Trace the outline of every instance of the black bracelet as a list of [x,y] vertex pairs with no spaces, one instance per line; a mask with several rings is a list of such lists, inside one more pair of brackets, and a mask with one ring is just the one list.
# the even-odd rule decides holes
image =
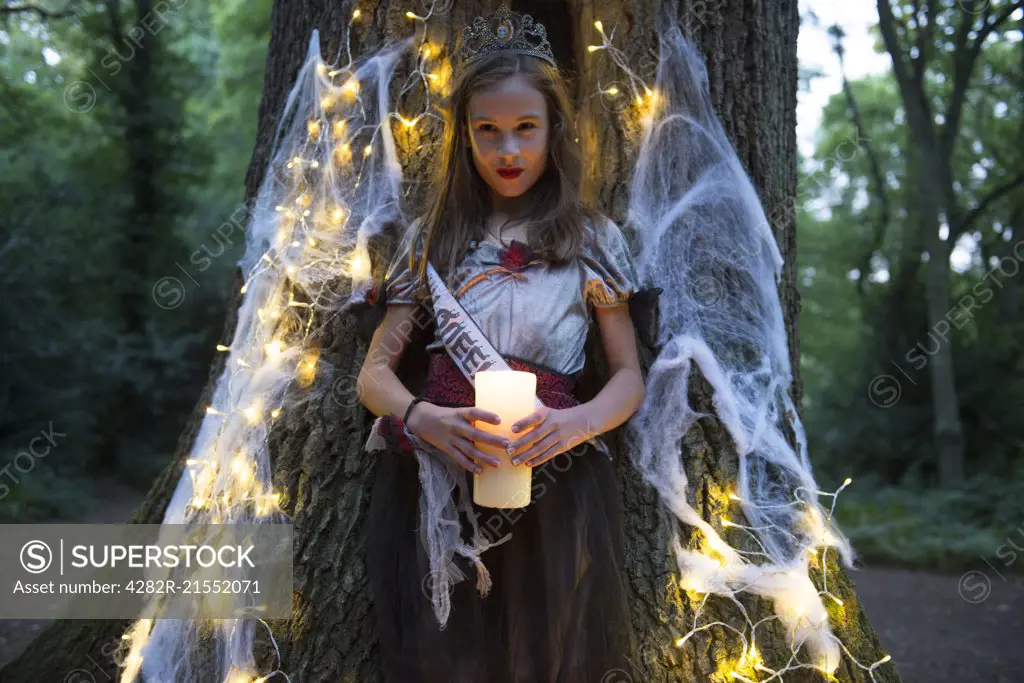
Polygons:
[[425,400],[424,398],[420,397],[415,397],[410,403],[403,417],[403,423],[408,424],[409,415],[413,407],[418,403]]

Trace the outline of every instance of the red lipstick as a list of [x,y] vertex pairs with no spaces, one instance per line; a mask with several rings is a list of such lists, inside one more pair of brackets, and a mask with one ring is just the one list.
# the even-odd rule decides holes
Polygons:
[[519,167],[512,167],[508,168],[501,168],[497,169],[497,173],[506,179],[513,179],[517,177],[523,173],[523,169]]

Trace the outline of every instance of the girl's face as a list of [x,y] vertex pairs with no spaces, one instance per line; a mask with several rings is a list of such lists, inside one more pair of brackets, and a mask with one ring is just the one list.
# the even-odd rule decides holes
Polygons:
[[[532,86],[523,74],[517,74],[487,88],[473,92],[468,103],[468,120],[474,164],[478,172],[497,195],[506,198],[512,198],[523,194],[534,185],[546,168],[548,153],[549,121],[546,101],[542,93]],[[511,169],[521,169],[518,174]]]

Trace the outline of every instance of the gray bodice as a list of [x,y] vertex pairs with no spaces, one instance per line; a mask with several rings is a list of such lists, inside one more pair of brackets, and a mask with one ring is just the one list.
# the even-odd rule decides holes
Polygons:
[[[564,374],[576,374],[584,367],[584,346],[591,318],[591,307],[623,305],[638,288],[637,276],[622,232],[614,222],[607,219],[591,240],[586,240],[576,261],[558,265],[539,257],[526,263],[501,262],[502,246],[492,242],[471,242],[465,257],[449,280],[451,291],[500,354],[521,359]],[[399,250],[386,275],[387,303],[430,303],[424,287],[419,287],[408,269],[407,251]],[[428,350],[443,349],[443,342],[435,337],[427,346]]]

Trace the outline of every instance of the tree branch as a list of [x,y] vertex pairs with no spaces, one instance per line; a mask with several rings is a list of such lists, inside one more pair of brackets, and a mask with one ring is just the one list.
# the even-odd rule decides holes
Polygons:
[[1015,11],[1024,7],[1024,0],[1018,0],[1003,10],[993,21],[989,21],[993,6],[986,0],[981,26],[973,43],[968,48],[968,37],[974,23],[974,0],[963,0],[963,17],[955,38],[953,88],[939,142],[939,152],[943,159],[948,159],[952,152],[953,144],[959,132],[963,108],[973,71],[986,39],[997,27],[1008,19]]
[[49,10],[33,4],[27,3],[16,5],[4,5],[0,6],[0,16],[7,16],[20,13],[35,12],[42,19],[57,19],[66,18],[74,15],[76,0],[69,0],[68,5],[62,10],[57,11]]
[[900,84],[908,84],[911,80],[911,76],[907,68],[905,57],[899,42],[899,38],[895,29],[895,21],[890,4],[890,0],[877,0],[879,19],[879,26],[885,46],[891,57],[896,78]]
[[[978,205],[967,214],[961,224],[960,233],[968,232],[973,222],[977,220],[985,211],[989,206],[1019,187],[1024,186],[1024,173],[1020,173],[1010,181],[996,188],[981,200]],[[950,234],[950,240],[953,241],[958,236]]]
[[933,139],[933,123],[931,115],[931,105],[926,95],[923,80],[918,81],[908,68],[905,55],[900,44],[900,39],[895,27],[896,23],[889,0],[877,0],[879,19],[879,26],[885,47],[892,59],[894,72],[909,122],[913,127],[915,119],[920,118],[920,126],[924,127],[923,134],[927,135],[929,140]]
[[860,260],[859,268],[863,276],[857,279],[856,286],[859,294],[864,294],[864,284],[870,271],[871,257],[881,248],[890,220],[890,208],[884,179],[878,158],[871,146],[853,90],[845,72],[844,48],[842,42],[844,35],[840,27],[836,25],[829,30],[834,40],[833,49],[839,60],[842,89],[851,113],[851,117],[858,137],[858,143],[863,145],[868,158],[870,174],[874,184],[874,191],[881,205],[881,212],[873,232],[872,239]]
[[913,16],[917,38],[916,42],[917,52],[917,57],[911,56],[914,81],[923,87],[925,69],[930,56],[931,37],[933,33],[936,0],[928,0],[926,11],[927,28],[922,28],[920,0],[914,0],[913,7]]

